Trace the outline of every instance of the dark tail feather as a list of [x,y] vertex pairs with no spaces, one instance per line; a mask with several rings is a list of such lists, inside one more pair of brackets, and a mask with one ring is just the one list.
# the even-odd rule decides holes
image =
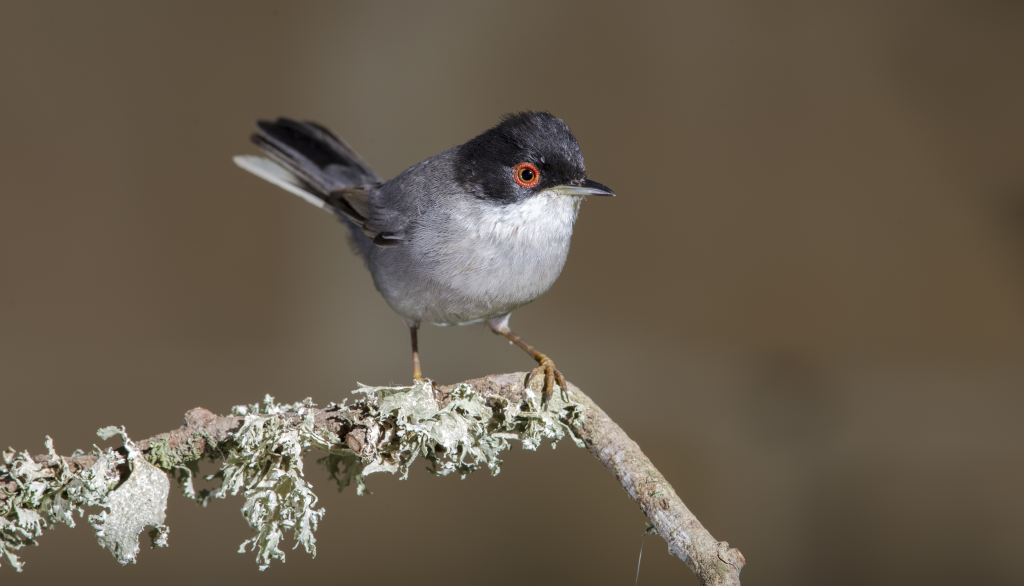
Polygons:
[[285,118],[280,118],[273,122],[259,121],[257,125],[259,132],[252,136],[252,141],[271,157],[300,179],[318,196],[326,198],[331,192],[362,184],[381,182],[380,178],[353,149],[322,126],[309,122],[298,122]]
[[355,246],[365,257],[368,249],[372,245],[362,228],[368,211],[364,202],[366,189],[354,189],[358,186],[380,183],[381,179],[351,147],[322,126],[309,122],[297,122],[283,117],[272,122],[260,120],[257,124],[258,131],[251,139],[270,159],[254,156],[240,156],[233,159],[240,167],[299,196],[310,203],[335,215],[350,228]]

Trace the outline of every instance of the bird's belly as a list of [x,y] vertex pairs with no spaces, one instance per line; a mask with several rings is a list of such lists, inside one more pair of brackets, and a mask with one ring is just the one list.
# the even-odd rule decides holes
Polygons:
[[482,321],[505,314],[535,299],[548,290],[557,278],[564,264],[568,246],[563,250],[547,250],[540,254],[489,254],[484,251],[451,259],[434,270],[423,272],[407,265],[405,270],[379,271],[375,278],[378,288],[393,309],[407,319],[445,325],[463,325]]
[[[479,322],[506,314],[538,297],[550,288],[560,274],[567,257],[575,209],[547,204],[545,216],[508,217],[490,218],[471,228],[464,226],[445,232],[433,232],[434,237],[421,240],[414,245],[380,250],[379,254],[394,254],[401,257],[401,262],[371,263],[371,270],[378,288],[394,310],[407,319],[445,325],[461,325]],[[450,234],[462,234],[461,238],[451,238]]]

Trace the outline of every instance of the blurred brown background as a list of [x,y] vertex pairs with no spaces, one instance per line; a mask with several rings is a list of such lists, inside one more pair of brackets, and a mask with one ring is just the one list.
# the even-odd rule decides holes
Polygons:
[[[40,453],[47,433],[62,453],[92,445],[97,427],[121,423],[137,439],[177,427],[186,409],[201,405],[219,413],[269,393],[282,400],[338,401],[357,385],[409,381],[407,330],[377,294],[336,221],[235,167],[229,157],[255,150],[246,140],[255,118],[283,115],[319,121],[343,135],[385,177],[479,133],[508,111],[546,108],[571,124],[593,175],[620,195],[583,206],[568,266],[551,292],[514,315],[513,327],[545,352],[635,438],[712,533],[740,548],[749,561],[742,578],[750,584],[904,584],[1019,583],[1024,479],[1024,106],[1024,4],[1016,2],[843,2],[350,4],[318,2],[7,2],[0,3],[0,444]],[[433,478],[419,467],[409,480],[370,476],[371,497],[333,491],[319,467],[306,469],[326,508],[315,560],[299,550],[261,575],[250,554],[234,553],[249,533],[235,498],[202,510],[172,494],[170,549],[142,552],[138,565],[122,569],[97,545],[87,525],[45,533],[38,548],[25,549],[26,573],[0,568],[4,584],[320,581],[429,584],[526,583],[629,584],[634,578],[645,520],[611,476],[586,452],[564,444],[558,450],[512,451],[498,477]],[[427,374],[445,383],[531,367],[528,357],[481,328],[425,328],[420,336]],[[697,583],[653,536],[647,539],[639,584]]]

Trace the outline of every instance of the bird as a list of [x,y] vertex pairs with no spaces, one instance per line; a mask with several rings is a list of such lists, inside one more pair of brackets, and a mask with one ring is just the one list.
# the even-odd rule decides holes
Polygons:
[[566,393],[566,380],[551,358],[534,348],[509,328],[510,312],[538,298],[552,286],[565,264],[578,211],[585,196],[615,196],[613,190],[589,178],[579,144],[567,124],[547,111],[525,111],[503,115],[498,124],[468,141],[429,158],[385,181],[343,140],[318,123],[281,118],[258,121],[251,140],[266,156],[242,155],[233,159],[239,167],[334,215],[349,229],[354,250],[364,259],[376,287],[391,308],[406,322],[411,338],[414,380],[424,381],[418,350],[418,330],[423,322],[449,326],[487,322],[491,330],[527,352],[539,364],[524,378],[524,389],[535,376],[543,377],[542,402],[548,402],[556,384]]

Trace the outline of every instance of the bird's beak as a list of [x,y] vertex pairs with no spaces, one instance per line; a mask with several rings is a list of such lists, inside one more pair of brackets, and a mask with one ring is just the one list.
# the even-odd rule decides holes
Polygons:
[[596,196],[615,196],[615,194],[610,188],[589,179],[584,181],[582,185],[562,185],[552,188],[551,191],[557,191],[560,195],[579,196],[593,195]]

